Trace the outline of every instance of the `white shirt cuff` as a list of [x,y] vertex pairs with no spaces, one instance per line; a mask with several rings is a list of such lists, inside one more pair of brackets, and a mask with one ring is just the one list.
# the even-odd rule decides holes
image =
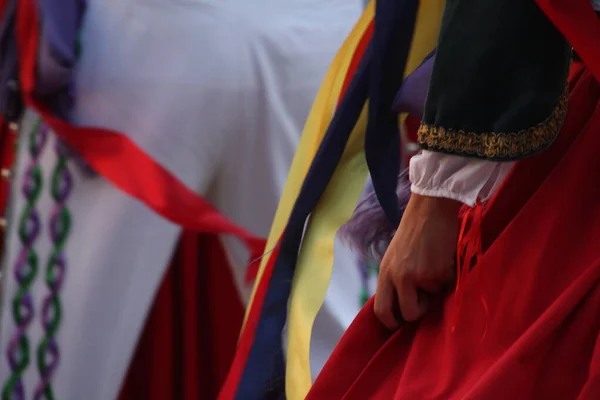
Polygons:
[[502,182],[514,164],[514,162],[499,162],[463,157],[424,150],[419,154],[411,158],[409,173],[412,192],[423,196],[447,198],[461,202],[469,206],[474,206],[478,200],[485,201],[491,197],[497,188]]

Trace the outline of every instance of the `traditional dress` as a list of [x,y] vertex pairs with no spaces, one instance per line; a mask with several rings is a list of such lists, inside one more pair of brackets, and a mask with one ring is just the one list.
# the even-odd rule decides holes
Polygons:
[[[215,398],[233,352],[250,289],[246,280],[248,260],[264,254],[264,241],[308,110],[333,55],[361,12],[361,1],[243,1],[166,3],[159,1],[69,1],[57,2],[19,0],[16,18],[20,86],[29,108],[21,122],[17,165],[14,169],[4,273],[0,347],[5,356],[0,364],[0,380],[5,398],[109,399],[122,398]],[[215,238],[215,232],[241,237],[243,245],[231,237]]]
[[[431,303],[427,314],[421,321],[403,326],[396,332],[387,331],[375,317],[372,302],[366,305],[343,338],[306,398],[311,399],[532,399],[596,399],[600,390],[600,252],[596,243],[600,240],[600,190],[593,183],[593,172],[599,169],[597,129],[600,125],[600,55],[597,44],[600,39],[600,23],[589,1],[482,1],[448,0],[419,139],[425,151],[411,162],[412,191],[427,196],[451,198],[475,207],[464,209],[458,247],[459,286]],[[582,58],[570,67],[571,51],[567,39]]]

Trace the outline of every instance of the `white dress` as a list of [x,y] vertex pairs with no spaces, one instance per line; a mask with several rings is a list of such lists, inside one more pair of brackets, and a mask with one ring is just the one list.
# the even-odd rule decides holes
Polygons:
[[[89,0],[82,36],[83,51],[76,77],[76,102],[72,117],[76,124],[105,127],[124,133],[185,184],[212,202],[228,217],[259,236],[267,235],[303,125],[330,61],[362,11],[361,0],[219,0]],[[57,400],[104,400],[116,398],[149,308],[174,250],[181,230],[100,178],[85,175],[73,162],[68,165],[74,176],[74,188],[67,205],[73,216],[71,233],[65,251],[67,270],[60,294],[63,306],[61,327],[57,337],[62,359],[52,382]],[[9,308],[17,289],[12,271],[20,246],[15,223],[8,229],[0,336],[0,351],[4,352],[16,328]],[[41,260],[47,260],[51,247],[47,223],[52,207],[48,187],[56,156],[52,144],[56,138],[51,134],[40,159],[46,185],[37,207],[44,223],[35,248]],[[43,264],[31,291],[37,314],[27,333],[32,346],[31,363],[23,378],[26,398],[31,398],[40,379],[33,354],[42,336],[39,309],[47,292],[43,279]],[[9,221],[15,222],[25,206],[20,189],[28,160],[26,142],[36,115],[28,112],[22,126]],[[248,255],[235,240],[223,239],[242,299],[247,300],[250,288],[242,284]],[[351,318],[332,316],[327,323],[342,331]],[[4,356],[0,365],[0,381],[5,382],[10,370]],[[334,330],[330,348],[336,343],[339,333]]]

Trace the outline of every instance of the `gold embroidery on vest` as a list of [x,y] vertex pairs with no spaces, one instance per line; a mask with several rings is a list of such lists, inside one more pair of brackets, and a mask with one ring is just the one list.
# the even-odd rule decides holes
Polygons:
[[566,88],[559,100],[557,105],[551,115],[544,121],[528,129],[517,132],[487,132],[479,133],[450,129],[428,124],[421,124],[418,133],[418,143],[430,150],[437,150],[449,153],[470,155],[488,159],[516,159],[542,150],[551,144],[557,137],[566,116],[568,100],[568,88]]

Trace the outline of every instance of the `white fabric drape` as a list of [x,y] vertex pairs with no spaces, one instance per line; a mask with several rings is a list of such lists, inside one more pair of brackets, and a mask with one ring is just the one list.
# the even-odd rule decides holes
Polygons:
[[[168,0],[89,0],[82,35],[83,50],[76,76],[76,102],[72,117],[76,123],[107,128],[123,132],[186,185],[208,199],[233,220],[259,236],[267,236],[303,125],[329,64],[363,9],[360,0]],[[176,244],[181,229],[161,218],[137,201],[121,193],[102,178],[81,175],[74,165],[69,165],[75,175],[75,187],[68,204],[73,216],[72,232],[65,251],[68,265],[62,292],[63,316],[58,339],[62,357],[53,381],[56,398],[68,400],[104,400],[116,398],[143,323]],[[9,308],[17,288],[11,271],[20,247],[15,225],[8,229],[3,311],[0,329],[0,349],[4,352],[15,328]],[[35,244],[41,260],[47,260],[50,248],[47,221],[53,208],[47,187],[56,158],[50,143],[41,157],[46,188],[38,209],[43,218],[42,239]],[[237,242],[224,238],[227,253],[243,299],[251,289],[242,283],[248,256]],[[17,221],[25,203],[20,192],[25,169],[27,140],[24,136],[19,151],[10,221]],[[23,376],[28,399],[40,380],[34,362]],[[41,305],[47,293],[42,276],[44,265],[32,290],[34,305]],[[28,333],[34,351],[42,336],[38,313]],[[8,364],[2,361],[0,368],[2,382],[9,375]],[[29,134],[30,120],[24,124],[24,134]]]

